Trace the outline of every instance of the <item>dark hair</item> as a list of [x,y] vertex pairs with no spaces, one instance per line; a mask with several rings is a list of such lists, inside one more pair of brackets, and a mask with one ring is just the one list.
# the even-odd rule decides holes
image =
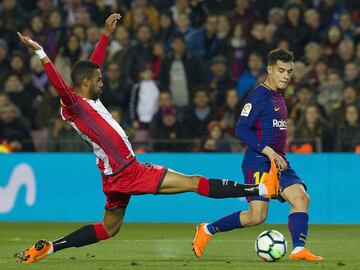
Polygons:
[[98,64],[90,61],[88,60],[80,60],[75,63],[71,72],[71,78],[73,83],[75,87],[79,87],[82,83],[83,80],[86,79],[91,80],[92,77],[95,70],[100,68]]
[[278,60],[279,60],[286,63],[290,62],[294,62],[294,57],[293,52],[283,49],[277,48],[279,49],[275,49],[269,52],[267,56],[268,64],[269,65],[275,65]]
[[172,42],[176,41],[174,40],[179,40],[183,42],[184,44],[185,42],[185,38],[183,34],[184,33],[179,32],[175,32],[172,38]]

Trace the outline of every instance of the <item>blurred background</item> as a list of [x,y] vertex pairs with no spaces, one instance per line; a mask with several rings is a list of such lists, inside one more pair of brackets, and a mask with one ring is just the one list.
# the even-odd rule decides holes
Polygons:
[[263,81],[266,75],[266,55],[273,48],[284,48],[294,51],[296,61],[293,78],[284,92],[289,114],[288,127],[288,152],[299,153],[326,152],[360,152],[359,96],[360,92],[360,2],[355,0],[299,0],[295,1],[275,0],[176,0],[172,1],[146,0],[123,1],[109,0],[1,0],[0,8],[0,152],[76,152],[91,151],[88,147],[59,115],[59,102],[55,91],[50,85],[39,60],[17,41],[16,31],[20,31],[39,42],[70,85],[71,66],[79,59],[88,58],[96,45],[106,18],[113,12],[120,12],[123,17],[110,43],[103,72],[104,84],[101,100],[126,131],[137,153],[152,152],[244,152],[244,145],[234,135],[234,130],[244,98],[249,90]]

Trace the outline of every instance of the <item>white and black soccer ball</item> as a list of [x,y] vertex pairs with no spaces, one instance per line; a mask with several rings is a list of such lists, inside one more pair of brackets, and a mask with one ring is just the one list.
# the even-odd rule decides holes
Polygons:
[[266,261],[272,262],[280,259],[286,254],[287,248],[287,242],[284,236],[279,232],[275,230],[269,230],[261,233],[260,233],[255,242],[255,250],[258,256],[262,259]]

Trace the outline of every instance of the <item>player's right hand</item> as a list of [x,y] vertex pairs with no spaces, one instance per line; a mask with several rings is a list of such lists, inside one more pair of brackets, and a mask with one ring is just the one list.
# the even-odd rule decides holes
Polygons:
[[17,32],[17,34],[21,42],[26,45],[29,49],[31,49],[35,51],[36,50],[41,50],[43,49],[38,43],[34,41],[28,36],[24,36],[19,32]]
[[275,158],[278,168],[281,171],[283,171],[287,169],[287,163],[282,156],[276,153],[273,149],[268,146],[267,146],[263,149],[262,153],[266,155],[269,159],[271,162],[272,158]]

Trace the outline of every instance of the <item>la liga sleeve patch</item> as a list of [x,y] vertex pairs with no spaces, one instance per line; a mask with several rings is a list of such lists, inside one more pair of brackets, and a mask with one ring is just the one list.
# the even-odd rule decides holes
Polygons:
[[243,108],[241,113],[241,117],[242,116],[248,117],[250,113],[252,108],[252,104],[250,103],[246,103]]

